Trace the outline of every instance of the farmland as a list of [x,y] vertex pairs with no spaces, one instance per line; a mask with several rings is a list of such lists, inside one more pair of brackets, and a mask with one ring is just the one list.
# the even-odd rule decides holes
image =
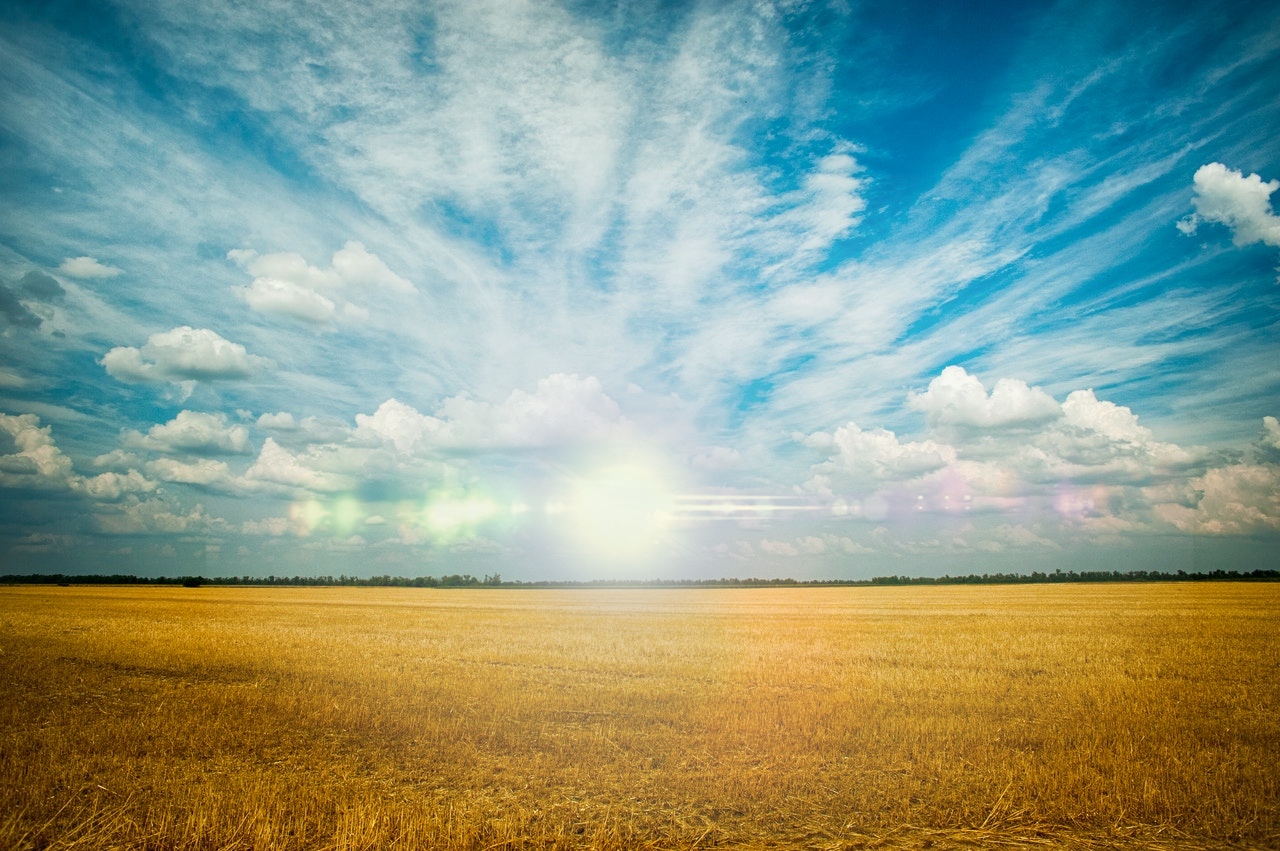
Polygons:
[[1191,848],[1280,847],[1280,583],[767,589],[590,590],[94,587],[0,587],[0,846],[35,849],[208,849],[872,847]]

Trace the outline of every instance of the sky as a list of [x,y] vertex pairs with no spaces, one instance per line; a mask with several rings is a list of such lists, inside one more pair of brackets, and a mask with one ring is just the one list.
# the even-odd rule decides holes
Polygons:
[[500,575],[507,580],[756,577],[835,578],[1072,570],[1248,570],[1280,567],[1280,136],[1280,7],[1273,2],[663,2],[379,1],[6,2],[0,43],[0,572],[246,575]]

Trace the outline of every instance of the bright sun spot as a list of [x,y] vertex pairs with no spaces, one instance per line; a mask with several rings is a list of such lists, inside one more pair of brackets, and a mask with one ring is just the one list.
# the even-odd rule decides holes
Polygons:
[[672,498],[661,479],[653,470],[639,466],[625,465],[604,468],[577,481],[570,497],[564,504],[564,513],[572,523],[571,532],[585,547],[600,555],[617,558],[643,555],[651,549],[665,529],[669,518]]

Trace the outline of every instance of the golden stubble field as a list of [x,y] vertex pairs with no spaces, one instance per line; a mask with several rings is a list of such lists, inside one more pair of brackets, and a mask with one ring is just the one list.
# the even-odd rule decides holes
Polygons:
[[1280,584],[1201,584],[686,590],[515,590],[0,587],[0,847],[58,849],[942,848],[956,847],[1147,848],[1280,847]]

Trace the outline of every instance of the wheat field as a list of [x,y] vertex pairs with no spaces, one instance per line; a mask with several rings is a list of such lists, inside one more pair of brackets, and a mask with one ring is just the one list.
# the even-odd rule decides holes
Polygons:
[[1114,585],[674,590],[459,590],[340,588],[0,587],[0,846],[18,849],[979,848],[1280,848],[1280,583],[1171,583]]

